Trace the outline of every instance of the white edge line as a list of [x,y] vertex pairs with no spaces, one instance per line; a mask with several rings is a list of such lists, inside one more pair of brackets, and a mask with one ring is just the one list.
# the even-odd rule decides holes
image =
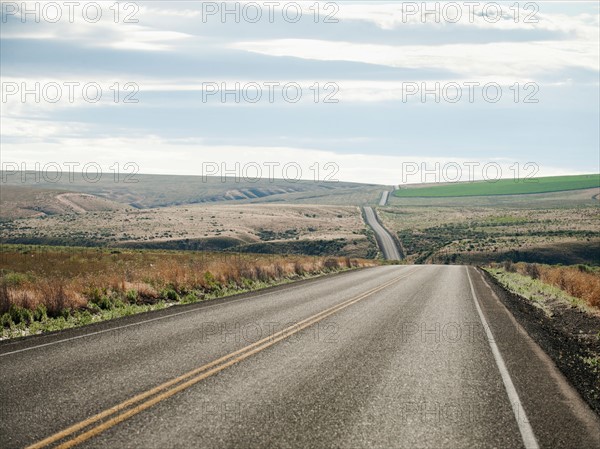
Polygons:
[[521,434],[522,439],[526,449],[539,449],[538,443],[523,406],[511,378],[501,354],[497,346],[490,328],[484,316],[471,279],[468,267],[465,267],[472,295],[477,311],[482,323],[497,366],[499,370],[508,396]]
[[[197,307],[192,309],[171,314],[137,322],[89,333],[33,346],[0,354],[0,357],[49,346],[69,341],[75,340],[100,334],[126,328],[160,320],[207,309],[222,306],[250,299],[246,297],[244,298],[234,299],[218,304],[210,304],[203,307]],[[261,298],[279,292],[274,291],[270,292],[266,292],[250,297],[253,299]],[[104,321],[100,321],[97,323],[109,323],[110,319]],[[79,327],[69,328],[70,329],[80,329],[84,326]]]
[[[167,315],[150,319],[115,327],[81,335],[33,346],[13,351],[0,354],[0,357],[26,351],[44,347],[61,343],[82,338],[96,335],[130,327],[146,323],[173,317],[194,312],[208,308],[225,305],[223,304],[217,304],[209,305],[204,307],[196,308]],[[239,299],[230,301],[227,303],[232,303],[241,301],[248,298],[241,298]],[[98,323],[109,323],[111,320],[105,320],[103,321],[98,321]],[[84,326],[74,327],[68,329],[80,329]],[[266,296],[266,292],[265,294],[254,297],[255,298]]]

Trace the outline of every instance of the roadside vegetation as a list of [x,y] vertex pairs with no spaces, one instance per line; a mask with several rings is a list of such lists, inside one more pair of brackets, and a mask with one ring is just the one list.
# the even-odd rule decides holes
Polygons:
[[343,257],[322,257],[194,252],[104,249],[16,245],[2,245],[0,252],[0,302],[1,338],[8,338],[62,329],[166,307],[177,304],[193,303],[318,275],[360,267],[374,265],[373,261]]
[[582,396],[595,411],[600,413],[600,333],[600,268],[585,265],[569,266],[558,266],[524,263],[513,263],[509,261],[500,264],[492,264],[485,268],[500,298],[530,335],[550,356],[556,364],[577,389]]
[[508,261],[501,264],[493,264],[485,269],[500,282],[505,288],[534,302],[543,308],[549,300],[558,300],[583,309],[587,311],[594,310],[600,312],[600,268],[585,265],[571,266],[558,266],[524,263],[513,263]]

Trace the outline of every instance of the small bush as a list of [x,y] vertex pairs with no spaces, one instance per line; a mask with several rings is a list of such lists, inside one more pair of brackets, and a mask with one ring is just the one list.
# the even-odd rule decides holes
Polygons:
[[11,316],[8,312],[3,314],[2,315],[0,318],[0,323],[2,327],[12,327],[14,324]]
[[294,264],[294,273],[301,276],[305,274],[305,269],[303,265],[300,261],[295,261]]
[[113,308],[114,304],[111,298],[107,295],[103,295],[91,302],[96,305],[101,309],[104,310],[108,310],[112,308]]
[[577,267],[578,270],[584,273],[592,273],[594,272],[592,268],[584,264],[578,264]]
[[527,275],[534,279],[539,279],[540,277],[540,269],[538,265],[538,264],[533,263],[535,264],[527,264],[525,267],[525,271]]
[[203,287],[207,290],[217,290],[220,286],[217,281],[215,277],[210,271],[206,271],[204,275],[203,282]]
[[161,293],[161,297],[166,300],[171,301],[177,301],[179,300],[179,296],[177,292],[172,288],[165,288]]
[[33,322],[33,313],[29,310],[25,308],[13,305],[11,305],[8,313],[12,322],[15,324],[21,324],[19,323],[29,324]]
[[181,300],[180,302],[185,304],[186,303],[194,303],[199,301],[200,299],[196,293],[195,292],[191,292],[191,293],[186,294]]
[[48,319],[47,310],[44,304],[39,304],[35,310],[33,312],[33,316],[34,320],[39,321],[44,321]]
[[516,272],[516,270],[515,265],[512,260],[507,260],[503,262],[502,266],[505,271],[510,272]]
[[25,284],[31,280],[31,276],[22,273],[14,272],[9,272],[3,276],[3,282],[6,286],[13,287],[17,287],[21,286]]
[[138,298],[138,294],[137,290],[131,289],[126,292],[125,298],[128,303],[133,304],[137,303]]

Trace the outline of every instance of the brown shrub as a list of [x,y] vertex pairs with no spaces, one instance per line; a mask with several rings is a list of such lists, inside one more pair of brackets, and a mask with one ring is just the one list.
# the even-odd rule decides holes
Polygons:
[[0,314],[4,314],[5,313],[9,310],[11,303],[9,296],[8,286],[4,283],[3,282],[0,286]]
[[327,258],[324,262],[324,268],[329,269],[339,268],[339,263],[337,259],[331,258]]
[[540,269],[538,265],[539,264],[534,263],[532,264],[528,264],[525,266],[525,270],[526,274],[534,279],[539,279],[540,275]]
[[40,291],[29,288],[11,288],[7,288],[9,303],[16,306],[26,308],[32,310],[36,309],[38,305],[42,303],[42,295]]
[[507,260],[503,262],[502,266],[505,271],[514,273],[516,271],[515,264],[511,261],[513,260]]

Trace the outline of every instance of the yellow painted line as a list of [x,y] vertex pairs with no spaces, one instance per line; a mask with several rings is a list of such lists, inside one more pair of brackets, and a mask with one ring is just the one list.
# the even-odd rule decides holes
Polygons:
[[26,448],[27,449],[38,449],[46,447],[57,441],[65,438],[82,429],[123,410],[190,377],[197,376],[123,413],[58,446],[58,448],[69,448],[86,440],[144,410],[204,379],[252,355],[265,349],[282,340],[367,297],[386,288],[394,283],[407,277],[415,270],[411,270],[403,276],[394,279],[384,284],[305,319],[276,333],[191,371],[135,396],[121,403],[54,434]]
[[[226,361],[231,358],[239,354],[249,350],[283,334],[296,327],[344,304],[345,303],[341,303],[295,324],[283,330],[262,339],[250,345],[233,352],[214,361],[186,373],[125,401],[104,411],[65,429],[28,447],[27,449],[37,449],[45,447],[54,442],[64,438],[75,432],[124,409],[184,380]],[[371,290],[364,294],[372,294]],[[394,282],[400,279],[395,279]],[[372,290],[380,288],[378,287]]]

